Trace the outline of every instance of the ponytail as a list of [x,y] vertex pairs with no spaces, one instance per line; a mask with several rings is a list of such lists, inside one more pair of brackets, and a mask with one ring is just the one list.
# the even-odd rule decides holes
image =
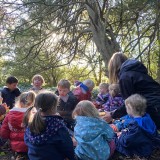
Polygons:
[[45,122],[42,116],[41,115],[41,109],[39,109],[35,114],[33,119],[31,123],[30,122],[29,127],[31,131],[32,132],[37,134],[43,131],[45,127]]
[[24,115],[23,119],[22,126],[26,128],[28,126],[29,122],[30,114],[33,108],[33,106],[29,108],[28,108]]

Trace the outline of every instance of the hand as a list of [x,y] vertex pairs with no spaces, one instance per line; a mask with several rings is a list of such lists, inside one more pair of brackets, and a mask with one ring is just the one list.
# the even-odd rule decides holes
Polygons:
[[72,138],[73,146],[77,146],[77,142],[73,136]]
[[102,117],[104,120],[108,122],[108,123],[112,121],[112,118],[110,112],[106,112],[105,114],[106,115]]
[[117,137],[119,138],[121,136],[122,132],[117,132]]
[[9,110],[9,107],[11,107],[6,105],[8,104],[4,103],[0,105],[3,106],[6,110],[6,114]]

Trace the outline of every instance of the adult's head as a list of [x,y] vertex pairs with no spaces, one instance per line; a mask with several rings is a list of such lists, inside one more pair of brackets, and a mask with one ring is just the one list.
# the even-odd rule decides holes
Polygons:
[[110,60],[108,65],[109,77],[110,83],[118,83],[118,75],[122,64],[128,59],[124,54],[120,52],[117,52],[113,54]]

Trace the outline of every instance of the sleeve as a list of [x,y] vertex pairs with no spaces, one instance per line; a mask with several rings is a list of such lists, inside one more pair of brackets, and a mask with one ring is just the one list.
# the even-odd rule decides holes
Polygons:
[[125,115],[127,114],[125,106],[121,106],[123,107],[120,107],[114,111],[112,112],[111,113],[111,117],[114,119],[120,118]]
[[106,123],[105,135],[105,139],[109,142],[113,139],[114,133],[113,129],[107,124]]
[[4,120],[0,129],[0,136],[5,139],[9,139],[10,137],[10,130],[8,124],[8,115],[7,115]]
[[19,88],[17,88],[16,93],[16,97],[18,97],[21,93],[21,92]]
[[134,85],[133,80],[133,78],[128,76],[127,75],[126,73],[125,75],[122,75],[124,76],[120,78],[119,83],[121,93],[123,98],[126,99],[131,95],[135,93]]
[[58,133],[61,138],[61,139],[60,143],[57,144],[58,150],[62,152],[69,160],[75,160],[75,156],[74,151],[73,143],[70,136],[69,135],[68,131],[64,128],[60,128],[62,129],[59,129]]

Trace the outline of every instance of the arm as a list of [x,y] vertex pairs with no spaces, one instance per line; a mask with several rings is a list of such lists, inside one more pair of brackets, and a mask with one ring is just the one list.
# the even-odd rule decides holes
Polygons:
[[121,106],[123,107],[120,107],[114,111],[111,112],[111,117],[114,119],[120,118],[125,115],[127,114],[125,106]]
[[8,115],[7,115],[4,120],[0,129],[0,136],[5,139],[9,139],[10,137],[10,130],[8,124]]

